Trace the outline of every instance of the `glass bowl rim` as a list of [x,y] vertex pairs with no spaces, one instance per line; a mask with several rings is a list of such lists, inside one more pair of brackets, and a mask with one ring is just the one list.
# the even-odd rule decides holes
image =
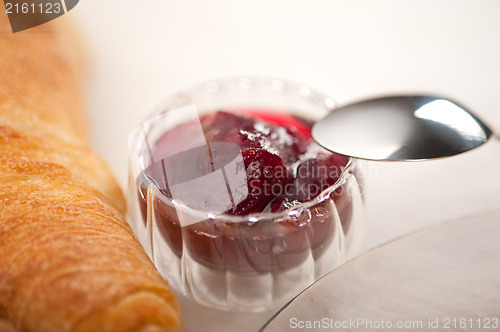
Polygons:
[[[336,103],[334,99],[327,94],[306,84],[302,84],[292,80],[271,76],[243,75],[234,75],[232,76],[227,76],[215,79],[205,80],[198,83],[189,85],[184,88],[175,90],[165,98],[160,101],[153,109],[153,111],[144,118],[142,122],[145,122],[172,109],[166,105],[174,103],[175,99],[178,98],[182,95],[187,95],[202,91],[209,93],[218,93],[219,90],[210,92],[207,88],[210,84],[225,85],[238,85],[243,89],[248,89],[252,86],[243,87],[241,81],[248,81],[262,83],[268,83],[275,92],[279,92],[279,89],[273,88],[272,85],[274,82],[278,82],[294,88],[301,97],[307,101],[317,103],[318,99],[324,102],[323,106],[331,111],[336,108]],[[299,91],[304,88],[304,92],[308,95],[305,96]]]

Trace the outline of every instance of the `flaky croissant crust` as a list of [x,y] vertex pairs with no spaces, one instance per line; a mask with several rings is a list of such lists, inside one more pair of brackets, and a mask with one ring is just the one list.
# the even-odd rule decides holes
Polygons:
[[0,11],[0,317],[1,327],[7,328],[7,323],[19,331],[53,332],[76,331],[118,332],[123,331],[181,331],[182,326],[179,308],[168,287],[134,237],[122,215],[125,205],[120,189],[106,165],[89,150],[85,130],[77,55],[73,53],[56,27],[52,25],[14,34],[9,31],[4,11]]

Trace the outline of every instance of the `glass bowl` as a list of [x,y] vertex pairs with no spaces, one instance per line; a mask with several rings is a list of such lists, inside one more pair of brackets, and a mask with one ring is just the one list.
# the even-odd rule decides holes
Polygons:
[[[230,215],[196,207],[196,194],[192,204],[185,204],[186,200],[173,198],[165,193],[168,169],[188,167],[188,161],[204,142],[205,138],[200,125],[188,139],[191,148],[172,146],[168,153],[155,151],[155,146],[167,133],[171,133],[182,124],[199,122],[199,116],[223,109],[244,112],[249,109],[267,110],[289,114],[314,121],[324,116],[335,107],[331,98],[306,86],[277,79],[240,77],[204,83],[176,94],[160,105],[158,109],[131,134],[129,140],[130,164],[128,221],[132,229],[159,271],[169,282],[171,286],[198,303],[218,309],[232,311],[262,311],[281,306],[305,288],[355,254],[363,233],[364,217],[362,175],[358,161],[344,157],[346,162],[335,184],[322,191],[316,198],[279,212],[262,212],[245,215]],[[210,190],[216,193],[230,188],[217,186],[222,181],[200,180],[208,177],[201,174],[199,178],[184,180],[190,183],[192,192]],[[231,158],[235,171],[243,160],[236,150]],[[170,164],[169,157],[183,155],[185,159]],[[211,204],[224,206],[224,202],[218,199]],[[163,180],[152,174],[165,174]],[[228,172],[230,161],[222,167]],[[169,177],[170,188],[175,187]],[[210,175],[216,177],[215,171]]]

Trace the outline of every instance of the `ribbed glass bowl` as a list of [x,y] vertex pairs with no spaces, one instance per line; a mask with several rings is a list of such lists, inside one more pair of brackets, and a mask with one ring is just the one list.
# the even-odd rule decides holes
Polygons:
[[[349,159],[338,181],[314,199],[278,213],[258,213],[242,216],[212,213],[196,210],[163,194],[157,183],[144,174],[144,170],[162,158],[152,155],[150,149],[166,132],[189,120],[189,112],[171,112],[195,105],[200,115],[222,109],[262,109],[288,113],[316,121],[335,108],[331,98],[302,85],[275,79],[240,77],[204,83],[176,94],[163,103],[154,114],[132,133],[129,140],[130,166],[128,222],[160,273],[169,281],[171,286],[201,304],[227,311],[262,311],[281,306],[305,288],[355,254],[364,229],[364,212],[360,166],[356,160]],[[194,219],[200,222],[181,226],[180,216]]]

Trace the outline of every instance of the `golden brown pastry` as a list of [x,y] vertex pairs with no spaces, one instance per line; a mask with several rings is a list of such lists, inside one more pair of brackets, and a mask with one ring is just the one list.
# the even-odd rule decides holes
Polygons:
[[18,331],[14,328],[10,322],[0,319],[0,332],[16,332]]
[[114,332],[151,331],[181,331],[182,326],[179,308],[168,287],[134,237],[122,215],[125,205],[121,191],[104,163],[89,150],[85,131],[78,63],[78,54],[61,41],[63,37],[53,23],[14,34],[10,30],[2,2],[0,13],[0,330],[48,332],[82,331]]

